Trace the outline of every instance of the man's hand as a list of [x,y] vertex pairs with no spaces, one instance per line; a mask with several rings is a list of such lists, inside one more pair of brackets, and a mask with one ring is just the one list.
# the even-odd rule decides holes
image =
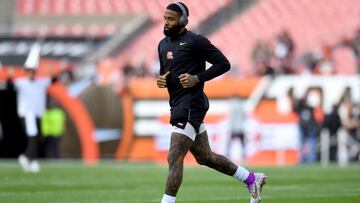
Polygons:
[[178,78],[180,79],[180,82],[183,88],[190,88],[194,86],[199,82],[200,82],[199,78],[195,75],[196,76],[192,75],[188,74],[189,73],[183,73],[185,74],[181,74]]
[[167,71],[165,74],[158,76],[157,81],[157,86],[160,88],[166,88],[167,84],[166,79],[167,77],[170,73],[170,71]]

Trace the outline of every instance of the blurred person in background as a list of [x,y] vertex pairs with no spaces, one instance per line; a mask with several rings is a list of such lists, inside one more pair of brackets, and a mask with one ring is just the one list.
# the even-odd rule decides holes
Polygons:
[[[51,84],[51,79],[47,78],[39,79],[41,78],[36,78],[37,67],[26,67],[26,76],[20,78],[14,79],[14,69],[8,69],[8,73],[7,88],[10,90],[16,91],[17,95],[17,112],[20,118],[26,134],[28,139],[28,142],[25,151],[17,158],[22,168],[26,172],[31,172],[36,173],[40,172],[40,165],[37,159],[38,155],[39,140],[41,136],[41,125],[40,120],[44,113],[46,105],[46,98],[48,86]],[[51,67],[49,71],[52,76],[53,73]],[[53,82],[56,81],[56,78],[52,78]]]
[[231,137],[228,143],[227,152],[227,153],[231,159],[231,160],[235,160],[235,162],[240,162],[241,164],[245,157],[245,135],[244,124],[247,118],[246,111],[245,113],[244,106],[244,102],[237,98],[233,98],[229,100],[230,110],[230,119],[231,133]]
[[302,70],[300,70],[302,74],[307,74],[309,75],[314,73],[317,69],[319,58],[319,54],[318,54],[312,50],[312,51],[307,52],[303,54],[299,57],[300,65],[302,65],[304,66]]
[[283,74],[291,74],[295,73],[293,65],[294,65],[295,49],[295,45],[293,40],[288,31],[284,30],[284,31],[277,35],[276,41],[274,49],[274,54],[277,60],[278,60],[278,64],[279,72]]
[[[227,59],[207,38],[189,31],[185,28],[188,22],[189,11],[186,5],[180,2],[168,4],[164,16],[164,30],[165,38],[160,41],[158,48],[160,64],[160,74],[157,78],[157,84],[159,88],[167,88],[170,96],[171,118],[170,122],[173,127],[171,135],[170,147],[168,157],[169,170],[164,194],[161,203],[174,203],[182,181],[183,173],[183,164],[184,158],[188,151],[192,153],[199,164],[205,165],[222,173],[233,177],[240,181],[245,183],[251,195],[250,203],[258,203],[261,199],[261,189],[267,177],[262,173],[255,173],[235,164],[224,156],[213,153],[210,148],[208,137],[203,120],[209,107],[209,102],[203,90],[205,82],[223,74],[230,69],[230,65]],[[206,70],[206,61],[213,65]]]
[[320,56],[316,63],[316,65],[315,69],[313,73],[315,74],[326,75],[331,75],[335,74],[335,66],[332,54],[332,48],[330,45],[326,44],[324,44],[321,49]]
[[2,125],[0,121],[0,141],[1,141],[3,137],[3,134]]
[[356,33],[353,39],[352,48],[356,63],[357,71],[357,72],[360,76],[360,27],[356,32]]
[[65,132],[66,117],[65,113],[59,106],[57,102],[53,99],[49,98],[48,101],[48,107],[45,112],[42,118],[41,119],[41,129],[43,137],[43,143],[42,141],[43,147],[43,156],[47,158],[58,158],[60,157],[59,152],[59,143],[61,139]]
[[356,146],[354,149],[352,154],[353,156],[351,160],[354,161],[360,162],[360,104],[358,103],[354,103],[353,105],[352,112],[352,116],[355,122],[354,129],[353,127],[353,132],[352,137],[353,135],[353,140],[355,140]]
[[[1,121],[0,119],[0,142],[2,140],[3,136],[3,131]],[[2,64],[0,60],[0,69],[2,69]],[[1,88],[0,87],[0,89],[1,89]]]
[[335,47],[336,46],[330,46],[329,44],[325,43],[324,43],[321,48],[320,50],[316,49],[311,50],[303,54],[299,57],[299,61],[298,65],[303,65],[305,66],[304,70],[298,70],[301,71],[306,74],[323,75],[332,75],[336,73],[335,65],[336,65],[333,58],[333,51]]
[[278,113],[282,114],[283,115],[287,115],[291,114],[294,110],[294,104],[295,100],[294,91],[294,87],[289,87],[289,89],[282,94],[277,98],[277,106],[276,106]]
[[358,106],[354,103],[353,103],[351,95],[351,90],[348,86],[345,90],[340,102],[339,113],[342,125],[342,127],[345,131],[348,136],[347,141],[349,149],[350,160],[355,161],[359,161],[360,159],[360,142],[359,127],[360,129],[359,111]]
[[357,70],[357,72],[360,76],[360,27],[356,32],[350,45],[352,49],[356,64]]
[[334,104],[336,105],[333,105],[331,112],[325,115],[323,127],[326,129],[328,129],[330,137],[330,147],[329,149],[330,161],[336,161],[337,159],[337,154],[338,136],[338,132],[341,127],[341,120],[339,114],[339,104]]
[[356,67],[356,71],[360,76],[360,28],[358,29],[357,29],[353,38],[352,39],[345,37],[340,43],[341,46],[345,46],[349,47],[352,51],[353,54]]
[[319,135],[319,132],[321,124],[318,122],[322,122],[323,116],[318,108],[321,107],[320,95],[313,90],[308,89],[303,97],[299,100],[295,100],[294,105],[294,112],[298,113],[299,121],[299,127],[301,138],[301,163],[314,163],[317,159],[317,143]]
[[271,61],[273,57],[273,53],[271,45],[268,42],[264,41],[258,40],[255,45],[252,51],[251,56],[253,64],[255,70],[255,74],[260,76],[267,75],[274,75],[275,73],[274,69],[271,66]]
[[129,88],[130,82],[135,75],[135,67],[131,61],[129,59],[128,61],[124,63],[123,67],[121,67],[121,74],[123,78],[123,80],[122,89],[120,93],[125,93],[129,91]]

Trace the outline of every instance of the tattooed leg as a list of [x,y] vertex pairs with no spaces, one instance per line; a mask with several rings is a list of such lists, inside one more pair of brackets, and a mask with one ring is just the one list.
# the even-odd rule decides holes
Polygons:
[[235,173],[238,167],[238,166],[229,160],[229,159],[222,155],[217,154],[211,151],[208,139],[208,136],[206,130],[205,132],[197,136],[190,150],[200,165],[205,165],[220,172],[228,175],[231,176]]
[[184,135],[177,133],[173,132],[171,136],[170,148],[169,150],[168,159],[169,169],[166,186],[165,193],[165,194],[173,196],[176,196],[177,193],[182,181],[183,173],[183,160],[186,154],[189,150],[192,145],[193,141],[188,137]]

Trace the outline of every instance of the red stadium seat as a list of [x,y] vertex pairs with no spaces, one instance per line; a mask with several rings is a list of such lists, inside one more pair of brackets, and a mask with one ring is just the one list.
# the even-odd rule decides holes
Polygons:
[[336,71],[339,74],[351,74],[355,75],[356,73],[356,67],[354,61],[356,60],[352,53],[352,51],[348,48],[343,47],[345,48],[336,49],[333,54],[334,62],[337,68]]

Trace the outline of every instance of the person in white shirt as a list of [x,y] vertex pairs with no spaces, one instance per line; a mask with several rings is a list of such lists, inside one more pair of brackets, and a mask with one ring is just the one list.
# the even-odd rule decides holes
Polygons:
[[9,69],[8,89],[14,89],[17,93],[17,110],[18,114],[21,119],[25,132],[28,138],[28,143],[24,153],[19,156],[18,160],[20,164],[24,171],[37,173],[40,172],[40,166],[37,160],[38,152],[39,138],[41,137],[40,124],[40,119],[45,112],[46,104],[47,91],[48,87],[51,83],[51,78],[37,78],[36,76],[37,68],[26,68],[26,77],[22,77],[17,79],[13,79],[14,73],[14,69]]

